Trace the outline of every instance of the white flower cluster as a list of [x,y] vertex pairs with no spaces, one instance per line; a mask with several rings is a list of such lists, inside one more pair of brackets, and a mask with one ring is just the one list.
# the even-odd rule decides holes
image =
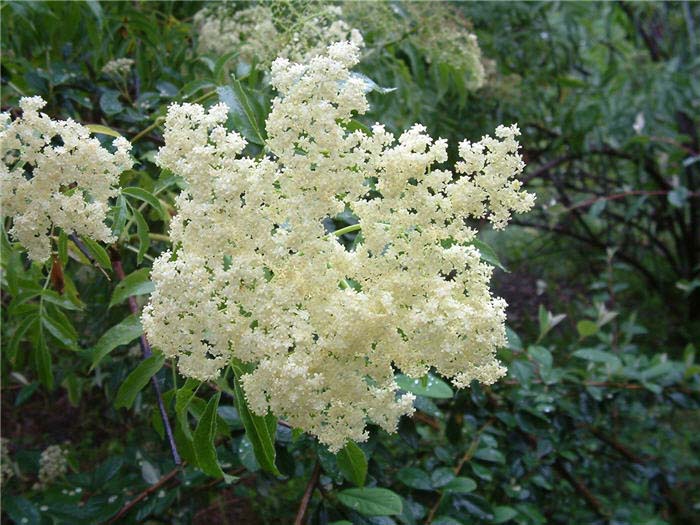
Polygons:
[[283,57],[298,61],[307,61],[309,57],[322,53],[329,43],[348,39],[362,46],[362,37],[359,31],[350,28],[342,19],[342,11],[340,7],[319,2],[289,2],[279,1],[266,5],[257,5],[232,12],[227,4],[221,4],[216,9],[206,8],[195,14],[195,25],[198,29],[198,50],[203,53],[225,54],[237,51],[239,57],[249,62],[255,62],[261,67],[267,68],[275,57]]
[[0,484],[4,483],[14,476],[14,470],[12,465],[12,461],[10,457],[9,444],[9,440],[6,438],[0,438]]
[[102,69],[102,72],[108,75],[112,75],[119,76],[126,75],[130,72],[131,68],[135,63],[133,59],[125,58],[120,58],[111,60],[104,65]]
[[119,174],[132,166],[129,141],[120,137],[114,141],[115,153],[109,153],[87,128],[71,120],[55,121],[39,111],[46,103],[41,97],[21,98],[20,105],[23,112],[21,118],[11,121],[9,113],[0,114],[0,206],[3,216],[10,216],[14,219],[10,235],[22,244],[31,259],[44,262],[51,254],[51,231],[54,227],[105,242],[111,242],[113,238],[110,230],[104,223],[108,209],[108,199],[116,194]]
[[[177,199],[178,214],[172,222],[170,234],[176,251],[157,258],[151,275],[156,287],[143,314],[143,326],[153,344],[170,357],[177,357],[182,374],[204,380],[213,379],[234,358],[257,366],[241,380],[250,407],[260,415],[269,411],[317,437],[335,452],[349,440],[365,441],[368,420],[392,432],[400,416],[412,412],[413,395],[397,394],[394,367],[417,379],[433,367],[460,388],[475,380],[490,383],[505,373],[493,354],[504,343],[505,301],[492,296],[488,287],[493,268],[481,260],[479,251],[470,244],[477,232],[464,219],[487,217],[499,228],[507,222],[510,210],[526,211],[534,201],[513,179],[523,168],[516,141],[517,127],[498,127],[496,139],[486,137],[479,143],[464,142],[460,148],[463,159],[455,173],[435,166],[447,160],[446,141],[431,139],[418,124],[396,138],[377,123],[370,134],[345,129],[352,116],[368,110],[364,82],[349,71],[358,62],[358,46],[342,41],[303,65],[279,58],[272,66],[272,83],[279,93],[266,124],[271,159],[240,156],[246,143],[238,133],[225,131],[226,107],[220,104],[208,109],[190,104],[170,106],[165,125],[165,145],[157,155],[160,165],[183,177],[189,186]],[[349,210],[358,218],[362,241],[347,249],[323,222]]]
[[66,474],[68,468],[67,457],[67,451],[59,445],[51,445],[42,452],[40,457],[39,464],[38,482],[36,482],[33,488],[36,490],[43,490],[53,482]]
[[424,1],[402,2],[361,1],[345,3],[346,21],[355,27],[361,27],[368,40],[368,47],[378,49],[394,42],[406,42],[421,51],[427,61],[433,65],[447,64],[464,76],[462,80],[469,89],[477,89],[483,86],[486,80],[487,72],[477,37],[472,30],[470,22],[463,17],[457,2],[436,2]]

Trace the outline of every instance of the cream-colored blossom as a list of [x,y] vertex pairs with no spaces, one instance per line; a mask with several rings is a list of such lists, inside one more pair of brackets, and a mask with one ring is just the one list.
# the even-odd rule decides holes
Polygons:
[[[532,196],[518,189],[512,178],[523,170],[515,139],[517,127],[498,127],[495,138],[485,137],[478,143],[462,143],[462,159],[455,172],[439,167],[447,161],[447,141],[433,139],[417,124],[397,138],[377,123],[370,134],[345,129],[349,119],[368,110],[363,81],[350,73],[359,58],[358,46],[345,41],[330,46],[326,53],[301,64],[279,58],[272,66],[272,83],[279,93],[266,122],[268,158],[244,157],[245,142],[238,133],[225,131],[226,106],[173,105],[169,108],[158,163],[184,178],[188,185],[176,201],[178,213],[170,225],[174,250],[155,260],[152,277],[156,287],[143,314],[143,326],[153,344],[178,361],[182,374],[204,380],[214,379],[233,358],[255,365],[241,380],[249,404],[256,414],[271,412],[315,436],[335,452],[349,440],[362,441],[367,438],[366,422],[374,422],[391,433],[401,415],[412,413],[413,395],[399,393],[394,378],[395,367],[417,379],[433,368],[461,388],[476,380],[489,384],[505,373],[495,358],[495,349],[505,344],[505,302],[490,293],[491,268],[470,243],[477,232],[464,221],[486,217],[500,228],[508,221],[510,210],[524,211],[532,205]],[[361,228],[362,241],[348,249],[323,223],[345,211],[353,212]]]
[[42,452],[39,461],[39,467],[38,479],[33,488],[36,490],[44,490],[52,483],[66,474],[68,468],[67,455],[67,451],[59,445],[51,445]]
[[390,44],[404,42],[420,51],[428,63],[434,65],[447,64],[457,71],[462,77],[461,81],[470,89],[477,89],[483,86],[487,78],[486,61],[482,54],[477,38],[472,29],[471,24],[462,14],[457,2],[431,1],[385,2],[377,1],[344,2],[344,18],[349,25],[361,28],[368,41],[368,49],[381,49]]
[[135,62],[133,59],[127,58],[120,58],[111,60],[104,65],[102,69],[102,72],[108,75],[117,75],[115,76],[127,75],[130,71]]
[[212,53],[220,55],[236,52],[238,57],[249,62],[254,62],[260,67],[267,68],[277,56],[303,62],[320,53],[332,42],[350,40],[359,46],[363,45],[360,31],[350,28],[342,18],[342,7],[318,1],[277,1],[236,10],[232,10],[233,4],[222,3],[213,8],[204,8],[196,14],[194,19],[198,37],[198,48],[201,53]]
[[22,244],[31,259],[44,262],[50,255],[51,249],[50,233],[53,226],[64,230],[105,242],[114,241],[111,232],[105,221],[109,206],[107,200],[117,193],[118,175],[132,165],[129,142],[121,137],[114,141],[115,153],[109,153],[87,128],[71,120],[55,121],[39,111],[46,104],[41,97],[21,98],[22,116],[12,122],[8,113],[0,114],[0,207],[3,215],[14,218],[10,235]]
[[5,483],[14,476],[14,469],[12,465],[9,448],[9,439],[2,437],[0,440],[0,485]]

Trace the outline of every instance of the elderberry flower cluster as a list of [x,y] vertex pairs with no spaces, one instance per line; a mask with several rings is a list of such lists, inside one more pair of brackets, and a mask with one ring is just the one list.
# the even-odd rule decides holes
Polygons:
[[38,111],[47,103],[40,97],[24,98],[19,102],[23,115],[12,122],[9,113],[0,113],[0,206],[3,216],[10,216],[14,220],[9,234],[23,245],[31,259],[44,262],[50,256],[52,231],[54,227],[105,242],[111,242],[113,238],[109,227],[105,224],[109,198],[116,194],[119,174],[132,166],[129,141],[120,137],[114,141],[115,153],[109,153],[87,128],[71,120],[57,121]]
[[[475,380],[490,384],[505,373],[495,358],[495,349],[505,344],[505,302],[488,290],[492,267],[481,259],[479,250],[471,244],[477,232],[465,220],[487,218],[499,229],[507,223],[511,211],[522,212],[533,206],[533,196],[520,190],[514,178],[524,169],[516,141],[517,127],[498,127],[495,138],[485,137],[478,143],[463,142],[455,172],[439,167],[447,161],[447,141],[433,139],[417,124],[396,138],[378,123],[369,132],[347,130],[351,118],[368,110],[364,81],[349,71],[360,59],[357,45],[341,41],[304,64],[281,58],[273,62],[271,80],[278,93],[266,123],[268,157],[254,158],[242,155],[246,143],[238,133],[225,130],[227,109],[222,103],[207,109],[194,104],[171,105],[166,118],[163,147],[157,157],[159,164],[184,178],[188,186],[178,197],[170,234],[175,250],[156,259],[151,277],[156,286],[141,320],[150,339],[168,357],[176,357],[181,374],[203,380],[215,379],[233,358],[255,366],[241,381],[250,408],[259,415],[271,412],[317,438],[335,452],[348,441],[366,441],[368,421],[394,432],[400,416],[413,412],[413,395],[399,392],[394,377],[396,367],[413,378],[423,377],[431,367],[461,388]],[[323,225],[345,211],[354,214],[362,233],[349,247]]]
[[268,68],[275,57],[284,57],[297,61],[305,61],[310,57],[321,53],[329,43],[348,39],[362,46],[362,37],[359,31],[350,28],[346,22],[342,20],[342,7],[317,1],[279,1],[271,3],[233,10],[234,4],[221,3],[214,8],[206,8],[195,14],[195,24],[198,29],[198,50],[203,53],[223,54],[237,52],[239,57],[249,62],[255,62],[259,67]]
[[42,452],[39,461],[39,466],[38,481],[34,484],[34,489],[43,490],[52,483],[66,474],[68,466],[67,459],[67,451],[59,445],[51,445]]
[[102,71],[104,74],[116,76],[127,75],[130,71],[135,62],[133,59],[126,58],[112,59],[103,66]]
[[2,437],[0,440],[0,484],[4,483],[14,476],[14,471],[10,455],[9,444],[10,443],[9,439]]
[[353,26],[362,28],[367,38],[368,47],[380,49],[394,42],[405,42],[417,49],[423,54],[427,62],[434,65],[446,64],[463,76],[462,81],[469,89],[474,90],[483,86],[487,78],[488,61],[483,58],[477,37],[473,32],[470,21],[463,16],[461,7],[455,2],[419,2],[346,2],[345,7],[345,20]]

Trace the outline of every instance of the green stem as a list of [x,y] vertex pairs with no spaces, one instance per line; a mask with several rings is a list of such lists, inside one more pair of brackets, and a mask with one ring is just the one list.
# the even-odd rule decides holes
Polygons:
[[210,91],[212,92],[208,92],[193,100],[191,103],[196,104],[194,103],[199,103],[216,94],[218,92],[214,91]]
[[140,139],[146,135],[151,131],[158,127],[164,122],[165,118],[161,116],[156,119],[153,124],[150,125],[136,135],[130,140],[132,144]]
[[362,226],[358,223],[359,224],[353,224],[335,231],[333,235],[339,236],[356,231],[361,230]]

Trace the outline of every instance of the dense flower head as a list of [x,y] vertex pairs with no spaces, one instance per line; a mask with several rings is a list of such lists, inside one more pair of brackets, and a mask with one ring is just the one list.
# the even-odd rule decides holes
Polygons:
[[120,58],[111,60],[104,65],[102,69],[102,73],[109,75],[122,76],[128,74],[135,63],[134,59],[126,58]]
[[42,490],[58,479],[65,475],[68,469],[67,450],[59,445],[51,445],[42,452],[39,461],[39,466],[38,481],[33,488]]
[[237,56],[249,62],[256,62],[259,67],[267,68],[276,57],[283,57],[298,61],[306,61],[309,57],[319,54],[332,42],[349,39],[358,45],[362,45],[362,36],[356,29],[352,29],[342,18],[342,7],[315,0],[307,1],[280,1],[238,9],[235,3],[218,3],[215,8],[207,7],[195,14],[195,24],[198,29],[198,50],[203,53],[223,54],[237,52]]
[[[512,179],[524,168],[515,138],[518,127],[499,127],[495,137],[460,145],[461,161],[454,172],[438,167],[447,161],[447,141],[432,139],[419,124],[396,137],[377,123],[370,132],[348,130],[349,120],[368,109],[364,81],[350,72],[360,56],[357,45],[342,41],[302,65],[283,58],[272,64],[272,83],[279,93],[266,122],[268,157],[252,158],[242,155],[246,143],[238,133],[225,130],[226,108],[222,103],[208,109],[188,103],[169,107],[158,163],[184,178],[188,187],[179,195],[170,233],[175,249],[155,260],[152,276],[156,288],[143,314],[143,325],[153,344],[178,361],[182,374],[202,380],[214,379],[232,358],[255,365],[241,380],[250,409],[261,415],[269,411],[317,437],[335,452],[349,440],[365,441],[368,420],[392,432],[400,416],[413,412],[413,395],[399,392],[394,377],[395,367],[414,378],[423,377],[431,367],[461,388],[476,380],[490,384],[505,373],[495,358],[495,349],[505,344],[505,301],[492,296],[488,286],[492,271],[471,243],[478,232],[464,221],[485,218],[498,227],[505,226],[511,210],[522,212],[532,207],[533,199]],[[325,225],[343,212],[355,215],[362,235],[349,247]]]
[[421,52],[428,63],[435,65],[445,64],[458,71],[465,86],[473,90],[483,86],[487,76],[487,63],[482,54],[476,34],[474,34],[470,21],[463,16],[458,2],[417,1],[399,2],[373,1],[357,1],[344,3],[345,21],[352,26],[361,28],[369,48],[380,49],[394,42],[405,42]]
[[12,122],[8,113],[0,114],[0,204],[2,215],[14,218],[10,235],[22,244],[31,259],[44,262],[51,254],[51,227],[59,227],[64,230],[105,242],[113,241],[110,228],[104,223],[109,208],[108,199],[116,194],[119,174],[132,165],[129,142],[121,137],[114,141],[115,153],[109,153],[96,138],[91,137],[89,129],[71,120],[57,121],[38,111],[47,104],[39,97],[25,98],[20,101],[22,116]]
[[0,484],[4,483],[14,476],[14,470],[12,464],[9,447],[10,442],[8,438],[0,437]]

